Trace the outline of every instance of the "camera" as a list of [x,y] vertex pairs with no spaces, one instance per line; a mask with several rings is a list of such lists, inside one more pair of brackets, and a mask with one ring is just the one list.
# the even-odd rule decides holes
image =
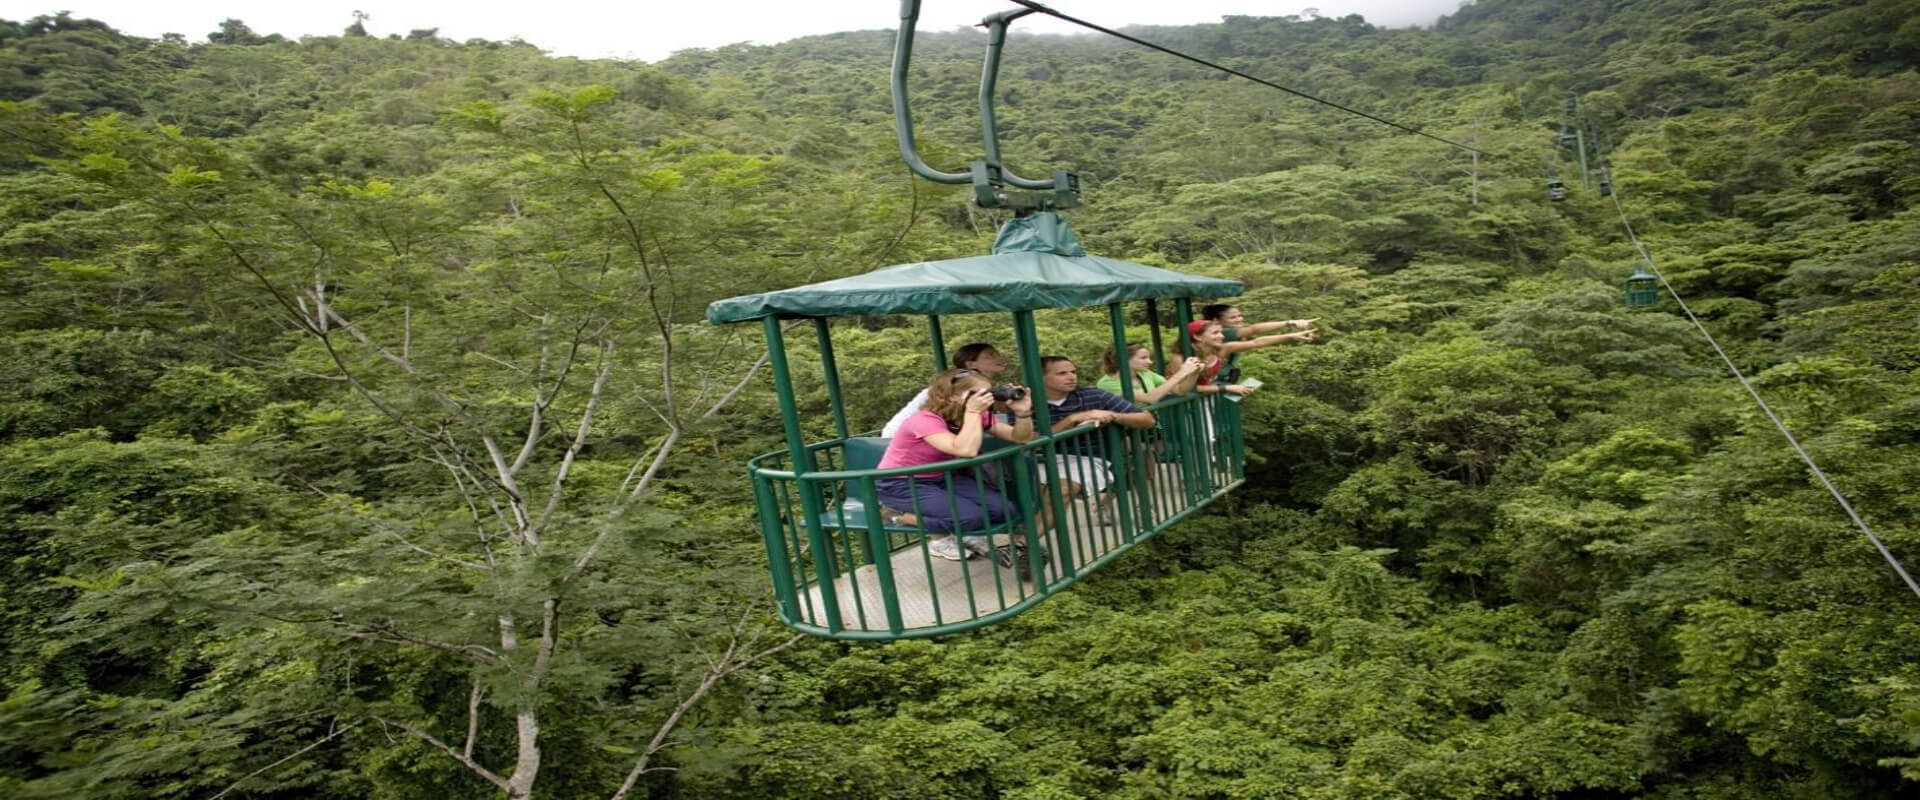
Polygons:
[[1024,398],[1028,393],[1024,388],[1008,385],[998,385],[991,387],[990,392],[996,402],[1007,402]]

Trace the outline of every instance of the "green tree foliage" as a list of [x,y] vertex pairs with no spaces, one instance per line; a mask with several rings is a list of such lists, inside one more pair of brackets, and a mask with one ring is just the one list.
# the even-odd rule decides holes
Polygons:
[[[1003,145],[1017,172],[1079,171],[1091,202],[1073,220],[1093,251],[1242,281],[1250,320],[1317,318],[1321,339],[1246,353],[1241,366],[1267,385],[1246,402],[1248,483],[1221,502],[1017,620],[950,640],[879,645],[797,642],[771,625],[743,460],[779,446],[755,333],[704,325],[711,299],[984,250],[1002,216],[899,169],[886,94],[889,33],[869,31],[680,53],[656,64],[551,59],[530,43],[366,34],[286,39],[230,18],[200,41],[140,39],[65,13],[0,24],[0,509],[10,532],[0,547],[0,791],[11,797],[1394,798],[1872,798],[1910,795],[1920,772],[1920,656],[1911,595],[1737,385],[1673,300],[1628,313],[1616,288],[1641,255],[1622,240],[1617,200],[1674,288],[1896,556],[1920,562],[1920,320],[1920,87],[1912,0],[1665,0],[1626,4],[1480,0],[1424,30],[1381,30],[1359,17],[1240,17],[1137,34],[1484,149],[1480,157],[1093,37],[1014,36],[1000,79]],[[946,170],[976,159],[979,32],[922,33],[910,79],[925,155]],[[924,335],[905,319],[837,322],[836,351],[857,425],[878,425],[931,371]],[[1091,367],[1110,343],[1097,310],[1042,313],[1043,347]],[[1601,199],[1556,140],[1569,96],[1616,195]],[[795,336],[806,425],[825,436],[826,399]],[[1008,341],[998,320],[947,319],[946,341]],[[1568,182],[1566,202],[1544,200],[1548,174]]]

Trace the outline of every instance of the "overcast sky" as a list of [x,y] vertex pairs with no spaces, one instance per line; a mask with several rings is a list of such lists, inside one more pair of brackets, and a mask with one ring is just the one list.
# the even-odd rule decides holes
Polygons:
[[[802,36],[853,30],[895,28],[898,21],[899,0],[541,0],[517,2],[431,0],[0,0],[0,18],[18,21],[63,10],[104,21],[124,33],[152,38],[172,31],[199,42],[225,18],[238,18],[260,34],[335,35],[352,22],[356,8],[371,15],[364,26],[374,35],[401,34],[417,28],[437,28],[442,38],[506,40],[517,37],[558,55],[660,60],[678,49],[715,47],[743,41],[771,44]],[[1052,9],[1109,27],[1143,24],[1187,24],[1216,22],[1224,15],[1281,16],[1317,9],[1320,16],[1337,17],[1359,12],[1374,24],[1399,27],[1428,24],[1460,7],[1459,0],[1051,0]],[[919,28],[924,32],[977,24],[983,15],[1015,6],[1002,0],[923,0]],[[1034,32],[1075,32],[1081,30],[1036,15],[1015,23],[1015,30]]]

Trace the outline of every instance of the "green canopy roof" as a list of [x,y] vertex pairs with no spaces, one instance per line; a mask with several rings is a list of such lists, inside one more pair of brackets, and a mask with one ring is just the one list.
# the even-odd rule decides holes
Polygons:
[[977,313],[1088,306],[1158,298],[1220,298],[1241,294],[1245,287],[1236,281],[1199,276],[1118,260],[1087,255],[1063,219],[1049,211],[1010,221],[1001,231],[992,255],[897,265],[859,275],[777,291],[741,296],[712,303],[707,310],[708,321],[717,325],[769,317],[824,317],[852,315]]

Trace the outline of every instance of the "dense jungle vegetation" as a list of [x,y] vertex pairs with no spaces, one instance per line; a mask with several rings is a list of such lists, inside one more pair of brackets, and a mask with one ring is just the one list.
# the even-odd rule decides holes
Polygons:
[[[1635,263],[1610,200],[1577,182],[1567,203],[1545,201],[1545,176],[1578,177],[1554,142],[1570,95],[1612,168],[1619,197],[1662,269],[1896,555],[1920,564],[1920,2],[1892,0],[1480,0],[1426,30],[1381,30],[1358,18],[1242,18],[1134,33],[1491,151],[1484,159],[1118,42],[1015,35],[1001,80],[1007,153],[1019,171],[1078,170],[1091,204],[1069,215],[1092,252],[1245,281],[1252,318],[1322,317],[1323,340],[1251,354],[1250,482],[1234,496],[1013,622],[952,639],[868,646],[795,639],[774,623],[743,461],[780,446],[758,330],[705,325],[707,301],[921,260],[984,253],[1000,217],[970,207],[964,191],[909,179],[893,144],[886,86],[890,30],[684,52],[656,64],[552,58],[527,42],[445,41],[433,30],[284,40],[231,20],[205,38],[138,39],[69,15],[0,23],[0,582],[0,795],[25,798],[1663,798],[1880,798],[1920,792],[1920,606],[1672,304],[1629,313],[1618,288]],[[975,156],[979,32],[922,33],[912,80],[929,160],[950,169]],[[838,334],[857,419],[875,427],[925,379],[922,330],[912,319],[869,319]],[[1095,360],[1103,311],[1047,314],[1047,347]],[[953,320],[948,342],[999,336],[1002,319]]]

